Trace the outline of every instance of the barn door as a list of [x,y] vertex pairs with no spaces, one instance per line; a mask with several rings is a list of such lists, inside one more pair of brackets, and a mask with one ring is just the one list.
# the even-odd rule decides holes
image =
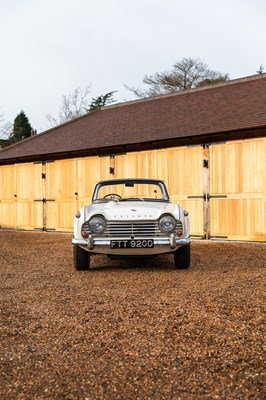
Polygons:
[[147,151],[143,152],[137,152],[127,153],[119,155],[115,155],[114,160],[114,175],[116,179],[123,178],[157,178],[157,155],[156,151]]
[[6,166],[0,166],[0,183],[1,181],[0,188],[0,224],[1,228],[16,228],[16,212],[17,214],[16,205],[16,180],[15,165],[10,165]]
[[235,142],[229,142],[210,146],[210,193],[209,197],[210,205],[210,238],[221,238],[235,240],[266,241],[266,235],[266,160],[266,139],[262,138]]
[[114,170],[114,174],[115,178],[150,178],[161,179],[165,181],[173,202],[177,202],[189,212],[191,216],[191,231],[193,236],[203,238],[205,234],[204,229],[204,194],[203,185],[204,181],[203,166],[203,154],[204,150],[200,145],[193,147],[183,147],[160,150],[147,151],[130,153],[119,155],[115,155]]
[[113,158],[108,156],[104,157],[89,157],[77,159],[75,161],[75,212],[90,202],[95,184],[100,180],[110,179],[113,175]]
[[74,201],[74,159],[66,159],[68,160],[63,160],[51,162],[46,162],[45,174],[46,190],[44,201],[44,206],[45,210],[44,215],[44,230],[69,231],[73,231]]
[[25,163],[15,165],[16,181],[16,227],[20,229],[43,229],[43,195],[42,172],[42,163]]
[[[171,195],[171,200],[176,203],[179,203],[183,208],[189,212],[191,224],[191,236],[201,238],[205,238],[204,219],[205,198],[204,195],[205,190],[204,185],[204,179],[203,150],[202,146],[195,146],[191,147],[179,147],[165,150],[168,162],[168,169],[164,168],[168,175],[164,178],[168,185],[168,188]],[[164,170],[159,162],[158,170]],[[160,178],[164,176],[159,174]]]
[[75,213],[82,207],[90,202],[94,186],[97,181],[110,178],[112,170],[110,169],[112,164],[112,158],[108,157],[88,157],[84,158],[63,160],[45,163],[45,187],[44,210],[44,230],[53,230],[65,232],[69,232],[73,231],[73,222]]

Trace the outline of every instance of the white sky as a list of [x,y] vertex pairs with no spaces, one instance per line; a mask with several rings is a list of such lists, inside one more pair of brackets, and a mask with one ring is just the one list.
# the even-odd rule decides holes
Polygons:
[[50,114],[56,116],[63,95],[71,94],[77,86],[84,87],[91,84],[91,96],[95,97],[117,89],[115,97],[119,102],[133,99],[133,95],[123,87],[124,83],[130,86],[143,87],[142,80],[145,74],[149,75],[171,69],[173,64],[184,57],[201,58],[211,69],[230,74],[231,79],[255,74],[261,64],[266,68],[266,0],[0,0],[0,113],[3,113],[6,121],[13,122],[17,114],[23,109],[28,117],[32,126],[39,131],[47,129],[45,115]]

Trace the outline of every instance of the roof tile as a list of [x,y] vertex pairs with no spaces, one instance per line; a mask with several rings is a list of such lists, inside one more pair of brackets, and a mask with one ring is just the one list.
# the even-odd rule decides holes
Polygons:
[[118,146],[153,141],[198,136],[244,129],[266,127],[266,74],[261,74],[220,84],[142,100],[138,100],[105,107],[99,111],[91,113],[32,137],[0,151],[0,162],[9,159],[39,156],[60,153],[81,151],[113,146]]

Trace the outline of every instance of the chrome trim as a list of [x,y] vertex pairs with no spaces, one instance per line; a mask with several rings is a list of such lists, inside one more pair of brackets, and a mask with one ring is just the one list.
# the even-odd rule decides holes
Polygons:
[[[96,238],[98,239],[93,239],[93,238],[85,240],[86,239],[79,239],[73,238],[72,240],[72,244],[76,244],[84,246],[87,246],[90,250],[89,245],[91,245],[90,239],[93,243],[93,248],[96,246],[110,246],[111,239],[104,238],[102,239]],[[159,238],[149,237],[148,239],[150,238],[154,240],[154,245],[167,245],[172,248],[170,245],[170,239],[168,238]],[[175,240],[175,244],[174,248],[177,246],[187,245],[191,242],[190,238],[186,238],[180,239],[176,237]],[[116,237],[115,240],[117,239]],[[173,244],[174,246],[174,241]]]
[[80,239],[74,238],[72,240],[72,244],[82,245],[85,246],[83,245],[87,246],[88,241],[84,239]]
[[173,250],[176,246],[176,237],[174,233],[171,233],[170,236],[170,246]]
[[87,240],[88,244],[87,245],[90,250],[92,250],[94,247],[94,241],[92,235],[90,234],[88,238],[88,242]]
[[[159,220],[152,220],[132,221],[106,221],[106,229],[104,235],[113,239],[116,239],[117,237],[130,238],[132,235],[135,238],[139,238],[149,236],[149,238],[164,237],[166,236],[166,233],[161,231],[159,227]],[[177,221],[175,231],[179,230],[183,230],[183,227],[181,221]]]

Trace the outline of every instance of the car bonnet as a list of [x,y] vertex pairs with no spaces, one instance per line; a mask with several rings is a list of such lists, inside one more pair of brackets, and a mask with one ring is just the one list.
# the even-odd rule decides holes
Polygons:
[[114,201],[110,201],[106,203],[99,203],[90,205],[85,207],[85,218],[86,220],[90,219],[93,215],[103,215],[108,221],[115,220],[119,221],[124,220],[139,220],[137,219],[146,220],[155,220],[159,218],[162,214],[168,213],[173,215],[176,219],[180,219],[179,212],[179,207],[175,204],[163,202],[143,201],[130,201],[124,202]]

